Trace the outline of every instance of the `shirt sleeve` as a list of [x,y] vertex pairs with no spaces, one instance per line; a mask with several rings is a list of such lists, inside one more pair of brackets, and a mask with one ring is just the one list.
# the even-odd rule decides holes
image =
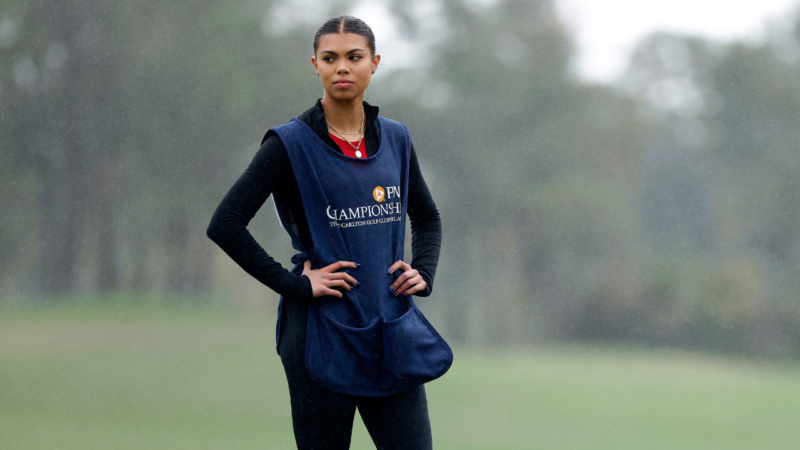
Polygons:
[[411,267],[417,270],[427,285],[425,289],[411,295],[425,298],[431,294],[440,253],[442,234],[441,219],[435,203],[421,173],[413,143],[411,143],[411,150],[409,170],[409,195],[407,213],[410,219],[412,236],[412,256]]
[[313,297],[313,289],[309,278],[305,275],[297,276],[285,268],[268,254],[254,238],[246,227],[250,221],[282,180],[284,174],[292,170],[285,147],[279,137],[273,133],[266,137],[248,167],[230,189],[216,209],[207,228],[207,236],[241,267],[260,282],[286,298],[307,300]]

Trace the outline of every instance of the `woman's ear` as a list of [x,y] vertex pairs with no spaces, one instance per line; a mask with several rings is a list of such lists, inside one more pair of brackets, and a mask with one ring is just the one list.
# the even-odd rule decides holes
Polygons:
[[317,75],[318,77],[319,75],[319,71],[318,71],[316,58],[313,55],[311,58],[312,65],[314,66],[315,71]]
[[372,64],[373,62],[372,74],[374,74],[378,67],[380,60],[381,57],[380,54],[376,54],[373,59]]

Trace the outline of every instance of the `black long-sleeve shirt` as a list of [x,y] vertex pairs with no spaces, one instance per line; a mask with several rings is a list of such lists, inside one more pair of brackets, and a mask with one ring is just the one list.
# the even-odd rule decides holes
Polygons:
[[[303,245],[309,252],[313,252],[313,245],[298,186],[285,146],[276,134],[268,132],[262,140],[261,146],[245,171],[226,194],[213,215],[207,230],[207,235],[249,274],[279,294],[288,298],[307,300],[314,296],[310,280],[306,275],[297,276],[277,262],[260,246],[247,229],[249,222],[271,194],[287,207],[295,232]],[[438,211],[420,171],[414,147],[412,142],[409,171],[409,185],[407,213],[411,221],[412,241],[412,260],[410,264],[426,282],[427,288],[412,295],[423,297],[430,295],[439,258],[442,232],[441,221]],[[332,148],[341,154],[341,150],[328,133],[321,101],[298,117],[311,128]],[[364,143],[368,157],[374,155],[380,146],[380,124],[378,120],[379,109],[364,102],[367,125]]]

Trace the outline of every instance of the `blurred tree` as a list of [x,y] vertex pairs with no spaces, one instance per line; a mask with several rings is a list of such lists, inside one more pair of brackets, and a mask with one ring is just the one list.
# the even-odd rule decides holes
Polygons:
[[[437,195],[449,246],[440,288],[447,285],[449,334],[466,340],[469,308],[479,308],[478,316],[490,323],[486,342],[506,342],[512,333],[525,340],[549,333],[535,327],[565,328],[574,317],[568,311],[579,310],[589,296],[575,292],[572,283],[592,268],[579,262],[594,254],[599,265],[614,252],[597,238],[608,234],[637,239],[616,226],[629,227],[624,221],[592,222],[579,197],[561,195],[573,182],[596,192],[596,209],[614,211],[621,202],[612,195],[632,196],[643,136],[641,123],[635,116],[634,103],[608,88],[582,85],[569,73],[573,46],[550,1],[504,1],[477,11],[458,0],[444,2],[446,37],[435,47],[436,55],[420,93],[428,104],[431,97],[446,100],[408,118],[419,147],[438,149],[425,155],[439,177],[452,181],[438,184],[445,190]],[[563,215],[549,214],[550,194],[566,202],[576,201],[570,230],[587,237],[576,242],[577,235],[564,230]],[[570,269],[555,277],[559,265],[567,264]],[[618,185],[604,183],[606,177],[617,177]],[[542,313],[548,319],[537,324],[535,317]],[[585,288],[591,291],[603,284],[598,281]],[[506,245],[499,247],[495,235],[502,236]],[[484,276],[469,277],[473,272]]]
[[[778,325],[780,315],[799,307],[796,295],[787,293],[788,276],[798,263],[796,246],[800,235],[800,200],[796,181],[799,175],[800,85],[797,66],[780,57],[771,45],[713,44],[696,38],[659,34],[643,41],[635,52],[623,89],[640,99],[659,129],[652,142],[642,194],[642,211],[655,251],[679,250],[686,262],[711,249],[713,256],[706,268],[714,271],[703,289],[690,289],[689,278],[675,279],[680,285],[669,290],[674,296],[686,290],[694,307],[683,316],[690,332],[684,335],[684,343],[734,351],[777,355],[788,333]],[[747,261],[747,277],[719,275],[735,264]],[[770,263],[768,272],[748,255],[756,251]],[[725,307],[741,312],[733,324]],[[795,39],[783,37],[784,50]],[[674,317],[675,310],[663,314]]]
[[[447,0],[409,3],[388,0],[404,37],[430,41],[369,90],[386,115],[407,123],[443,219],[444,245],[435,288],[449,339],[485,345],[501,345],[544,338],[637,340],[770,355],[800,355],[800,305],[797,298],[800,233],[800,122],[800,13],[787,25],[772,27],[766,44],[720,44],[684,36],[656,34],[640,42],[623,82],[616,86],[586,85],[571,75],[572,41],[549,0],[502,0],[488,3]],[[198,294],[210,290],[212,246],[203,233],[212,210],[252,157],[265,130],[299,114],[319,96],[319,84],[308,66],[315,23],[298,15],[290,1],[190,0],[186,2],[7,0],[0,11],[0,121],[0,205],[7,214],[0,216],[0,295],[133,290]],[[290,251],[283,230],[267,227],[268,234],[254,226],[258,240],[274,252]],[[346,12],[350,2],[320,3],[320,11]],[[416,14],[442,18],[434,32]]]
[[[187,3],[141,1],[120,3],[101,0],[86,2],[39,1],[11,3],[9,17],[19,36],[2,48],[3,115],[13,118],[2,147],[13,168],[35,177],[36,193],[27,200],[38,202],[37,239],[28,238],[40,261],[27,268],[39,274],[31,287],[43,295],[70,293],[83,289],[108,291],[123,288],[121,270],[128,275],[125,288],[152,287],[165,277],[164,285],[178,291],[202,292],[208,289],[210,261],[209,246],[193,244],[205,240],[203,232],[209,205],[218,192],[209,190],[208,180],[229,184],[224,167],[235,163],[226,152],[259,140],[267,124],[285,120],[312,97],[309,84],[303,87],[295,74],[310,52],[296,35],[265,34],[261,22],[270,4],[197,0]],[[80,275],[87,263],[95,273]],[[264,98],[259,92],[275,92],[274,98]],[[89,286],[79,287],[79,279],[89,279]]]
[[7,90],[4,99],[6,113],[12,117],[12,164],[35,176],[38,192],[38,210],[39,271],[36,284],[45,295],[75,292],[77,286],[78,269],[87,211],[91,203],[95,205],[101,289],[116,289],[118,280],[113,224],[114,197],[110,192],[112,180],[110,174],[115,152],[111,141],[115,118],[110,112],[115,88],[116,65],[113,31],[103,25],[109,14],[107,2],[99,1],[82,4],[41,0],[29,2],[12,3],[8,20],[18,29],[19,37],[6,45],[2,53],[3,66],[13,68],[13,78],[5,71],[3,85]]

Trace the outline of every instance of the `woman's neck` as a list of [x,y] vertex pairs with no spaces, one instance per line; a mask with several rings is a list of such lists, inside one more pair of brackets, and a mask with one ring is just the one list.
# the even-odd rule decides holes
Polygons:
[[351,100],[347,100],[343,101],[332,98],[326,94],[323,95],[321,102],[326,120],[340,131],[347,132],[357,132],[362,122],[363,94]]

